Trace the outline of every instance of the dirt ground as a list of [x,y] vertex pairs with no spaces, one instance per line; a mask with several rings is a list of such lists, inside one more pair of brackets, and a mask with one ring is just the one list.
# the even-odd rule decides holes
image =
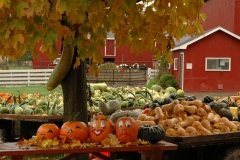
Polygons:
[[233,96],[237,95],[237,92],[185,92],[185,95],[188,96],[196,96],[196,99],[202,100],[204,96],[209,95],[213,97],[218,96],[218,97]]

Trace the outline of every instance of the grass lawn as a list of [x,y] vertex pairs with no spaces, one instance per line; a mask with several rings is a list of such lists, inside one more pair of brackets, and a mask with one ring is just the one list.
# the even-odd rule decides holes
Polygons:
[[20,94],[27,93],[27,94],[31,94],[38,93],[42,95],[46,95],[50,94],[54,92],[58,92],[62,93],[62,91],[61,86],[59,86],[55,89],[51,91],[49,91],[47,90],[45,85],[41,85],[37,86],[38,85],[34,86],[36,85],[32,86],[19,86],[17,87],[13,86],[9,87],[9,86],[6,87],[0,86],[0,92],[1,92],[7,93],[8,92],[14,95],[18,95],[20,91]]

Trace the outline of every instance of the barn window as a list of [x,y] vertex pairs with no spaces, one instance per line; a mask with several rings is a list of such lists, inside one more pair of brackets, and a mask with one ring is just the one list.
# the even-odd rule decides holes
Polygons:
[[178,58],[174,58],[174,70],[178,70]]
[[206,58],[205,66],[205,70],[208,71],[230,71],[231,61],[231,59],[229,58]]

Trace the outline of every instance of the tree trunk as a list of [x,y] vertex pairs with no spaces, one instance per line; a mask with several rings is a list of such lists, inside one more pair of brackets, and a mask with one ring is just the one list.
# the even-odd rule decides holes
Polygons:
[[[74,51],[74,55],[71,67],[69,71],[64,79],[61,84],[63,93],[64,111],[64,116],[63,120],[64,122],[69,121],[71,121],[75,120],[84,122],[88,125],[88,119],[87,102],[87,98],[86,91],[87,87],[86,78],[86,67],[85,62],[81,61],[81,63],[79,67],[75,69],[73,67],[74,64],[77,56],[78,56],[77,50],[75,47]],[[88,160],[88,154],[84,154],[74,159],[81,160]]]

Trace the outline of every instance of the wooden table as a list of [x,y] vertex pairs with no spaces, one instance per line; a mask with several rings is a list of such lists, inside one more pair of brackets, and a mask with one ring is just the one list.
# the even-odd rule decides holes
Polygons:
[[[158,144],[152,145],[131,146],[103,148],[94,147],[90,148],[70,148],[66,149],[60,148],[48,148],[46,149],[33,146],[27,149],[24,149],[20,148],[18,144],[14,142],[6,143],[1,143],[0,146],[0,156],[11,156],[13,160],[22,160],[24,155],[28,155],[47,154],[64,154],[62,153],[69,154],[69,155],[61,159],[64,160],[69,160],[79,155],[86,153],[91,153],[95,155],[100,156],[99,152],[128,152],[137,151],[143,155],[143,157],[147,157],[152,160],[161,160],[163,155],[163,152],[167,150],[177,150],[178,146],[175,144],[164,141],[160,141]],[[109,160],[112,158],[110,157],[105,157],[104,160]]]

